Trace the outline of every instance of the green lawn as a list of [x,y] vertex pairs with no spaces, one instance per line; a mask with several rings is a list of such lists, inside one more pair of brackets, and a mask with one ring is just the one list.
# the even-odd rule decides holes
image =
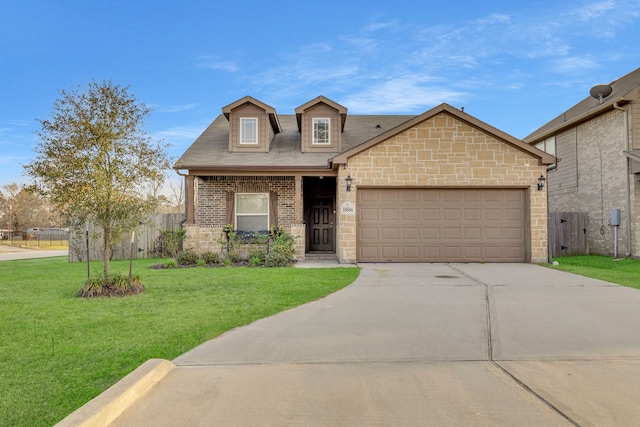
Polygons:
[[[64,257],[34,260],[0,262],[0,397],[0,426],[48,426],[54,424],[116,382],[149,358],[171,359],[228,330],[329,294],[351,283],[359,273],[357,268],[315,269],[273,268],[205,268],[157,270],[148,268],[155,260],[136,260],[133,272],[140,275],[147,289],[142,295],[123,298],[103,299],[80,299],[74,296],[86,278],[86,263],[69,264]],[[128,273],[129,262],[112,262],[112,272]],[[102,268],[101,263],[92,263],[92,271],[99,272]]]
[[640,260],[632,259],[615,259],[611,257],[598,256],[594,255],[588,255],[586,256],[572,256],[553,258],[559,265],[551,267],[561,270],[607,281],[629,287],[640,289]]

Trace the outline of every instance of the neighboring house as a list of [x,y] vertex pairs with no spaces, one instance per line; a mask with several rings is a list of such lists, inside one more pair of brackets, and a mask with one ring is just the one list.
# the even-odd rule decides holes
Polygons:
[[262,231],[277,223],[297,238],[296,260],[328,253],[344,263],[365,262],[532,262],[547,261],[547,222],[546,189],[538,190],[539,178],[555,158],[445,103],[418,116],[382,115],[347,115],[347,108],[321,95],[295,109],[295,114],[279,115],[274,108],[251,97],[246,97],[222,108],[222,112],[175,164],[175,170],[186,176],[187,210],[185,247],[198,251],[219,250],[223,227],[230,223],[238,231]]
[[[526,142],[557,156],[557,167],[548,172],[549,212],[589,212],[588,243],[590,254],[613,255],[616,248],[619,256],[631,255],[640,257],[640,68],[607,85],[595,85],[590,92],[592,96],[586,98],[525,138]],[[619,209],[621,214],[617,234],[617,248],[614,243],[615,230],[611,223],[611,213],[612,209]]]

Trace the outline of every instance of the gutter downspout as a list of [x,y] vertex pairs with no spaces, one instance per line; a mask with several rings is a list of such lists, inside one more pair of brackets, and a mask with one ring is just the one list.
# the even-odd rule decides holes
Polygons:
[[[630,256],[633,252],[631,247],[632,243],[631,216],[631,196],[630,159],[627,159],[627,171],[626,175],[627,181],[627,194],[626,198],[627,206],[627,250],[626,257]],[[620,107],[618,104],[618,99],[613,104],[614,109],[624,112],[624,137],[626,141],[626,149],[631,150],[629,134],[629,114],[628,109]]]
[[[552,251],[551,244],[550,223],[549,194],[549,189],[548,182],[547,180],[546,192],[546,196],[547,202],[546,206],[547,214],[547,260],[549,264],[553,264]],[[546,171],[548,176],[549,171],[555,170],[558,164],[547,165]]]
[[180,228],[183,228],[184,223],[187,221],[188,217],[188,210],[187,195],[188,197],[187,188],[187,178],[188,174],[181,173],[179,169],[175,169],[176,173],[180,176],[184,177],[185,202],[184,214],[184,218],[179,224]]

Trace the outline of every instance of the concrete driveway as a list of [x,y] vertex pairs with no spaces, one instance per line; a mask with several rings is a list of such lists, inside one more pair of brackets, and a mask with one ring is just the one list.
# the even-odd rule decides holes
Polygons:
[[361,275],[351,286],[325,298],[231,331],[175,359],[164,377],[110,425],[115,426],[286,426],[625,426],[640,425],[640,291],[529,264],[363,264]]

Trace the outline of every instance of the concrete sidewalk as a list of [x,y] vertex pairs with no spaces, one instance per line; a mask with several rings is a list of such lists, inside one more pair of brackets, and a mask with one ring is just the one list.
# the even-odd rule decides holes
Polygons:
[[[97,425],[111,417],[111,426],[310,425],[316,426],[429,425],[509,426],[514,425],[637,425],[640,417],[640,291],[528,264],[363,264],[360,277],[352,285],[328,297],[236,329],[198,347],[172,361],[151,361],[64,421],[60,425]],[[82,423],[100,412],[108,418],[93,418],[98,424]],[[107,406],[127,393],[120,406]]]

